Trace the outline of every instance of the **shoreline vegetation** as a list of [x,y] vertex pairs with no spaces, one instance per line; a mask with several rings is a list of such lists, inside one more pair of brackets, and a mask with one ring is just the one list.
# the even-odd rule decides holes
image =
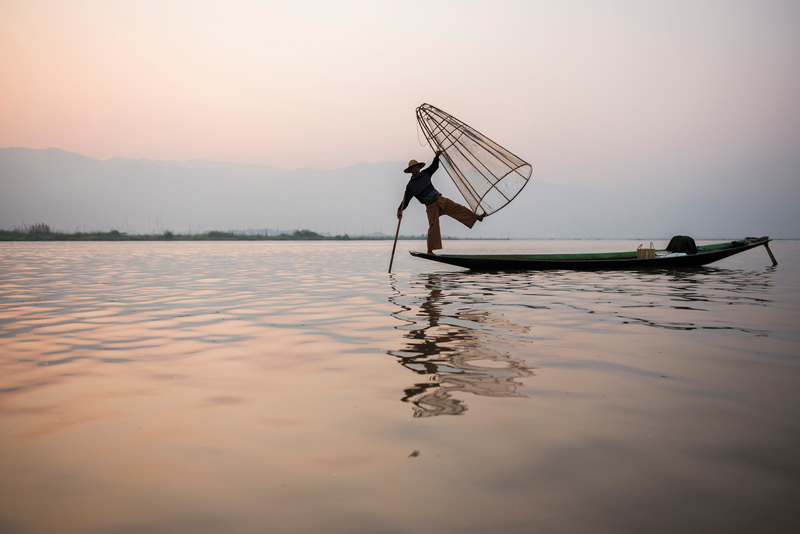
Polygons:
[[[142,234],[131,234],[117,230],[80,232],[71,233],[53,230],[47,224],[39,223],[9,230],[0,229],[0,241],[306,241],[310,240],[329,241],[341,241],[358,240],[362,241],[393,240],[393,235],[325,235],[306,229],[267,235],[266,233],[255,230],[247,231],[213,231],[193,233],[175,233],[168,230],[160,233]],[[423,240],[427,237],[423,235],[402,235],[397,239],[406,240]],[[442,237],[446,240],[468,240],[468,238]]]

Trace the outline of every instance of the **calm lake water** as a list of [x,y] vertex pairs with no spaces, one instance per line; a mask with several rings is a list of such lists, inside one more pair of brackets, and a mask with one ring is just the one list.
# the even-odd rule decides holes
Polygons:
[[[0,533],[257,533],[798,532],[800,526],[800,241],[777,241],[771,247],[780,265],[773,267],[762,247],[702,269],[655,272],[473,273],[412,258],[405,251],[423,249],[424,242],[400,242],[393,275],[386,274],[392,242],[0,243]],[[446,252],[541,252],[634,250],[641,241],[445,241]]]

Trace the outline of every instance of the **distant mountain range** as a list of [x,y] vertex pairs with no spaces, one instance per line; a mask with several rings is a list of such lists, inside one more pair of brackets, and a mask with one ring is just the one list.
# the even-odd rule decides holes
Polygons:
[[[264,165],[224,163],[201,160],[183,162],[117,158],[103,161],[53,148],[46,149],[0,148],[0,229],[42,222],[64,231],[117,229],[134,233],[147,233],[163,230],[178,232],[239,229],[297,230],[305,228],[322,233],[359,235],[376,233],[393,234],[396,226],[395,214],[408,176],[402,173],[406,162],[360,163],[341,169],[326,171],[311,169],[286,171]],[[703,238],[767,235],[778,238],[800,238],[800,187],[757,195],[727,193],[697,198],[689,191],[676,191],[668,195],[630,186],[599,190],[584,186],[556,184],[533,179],[514,202],[470,231],[451,220],[442,221],[444,234],[463,237],[556,238],[665,238],[678,233]],[[424,209],[415,200],[403,221],[401,234],[420,234],[428,230]],[[460,195],[442,169],[433,180],[442,193],[460,202]]]

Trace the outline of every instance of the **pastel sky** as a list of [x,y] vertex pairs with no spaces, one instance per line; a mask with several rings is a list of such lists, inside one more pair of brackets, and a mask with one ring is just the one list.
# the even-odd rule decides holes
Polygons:
[[745,180],[756,172],[780,182],[797,178],[800,121],[800,1],[651,2],[355,1],[212,2],[190,1],[0,1],[0,147],[56,147],[102,159],[118,156],[184,160],[197,158],[273,165],[286,169],[309,167],[332,169],[360,162],[398,161],[426,158],[430,151],[418,144],[414,108],[427,101],[464,120],[532,162],[539,178],[562,183],[621,183],[647,176],[654,180],[685,174],[710,180]]

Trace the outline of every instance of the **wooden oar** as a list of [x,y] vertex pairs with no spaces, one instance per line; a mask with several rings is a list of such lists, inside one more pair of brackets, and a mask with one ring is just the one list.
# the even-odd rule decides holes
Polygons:
[[405,202],[405,192],[402,200],[400,205],[401,209],[400,212],[400,216],[398,219],[398,223],[393,245],[390,262],[389,268],[388,272],[391,273],[392,266],[397,242],[399,234],[400,225],[402,220],[403,206]]

